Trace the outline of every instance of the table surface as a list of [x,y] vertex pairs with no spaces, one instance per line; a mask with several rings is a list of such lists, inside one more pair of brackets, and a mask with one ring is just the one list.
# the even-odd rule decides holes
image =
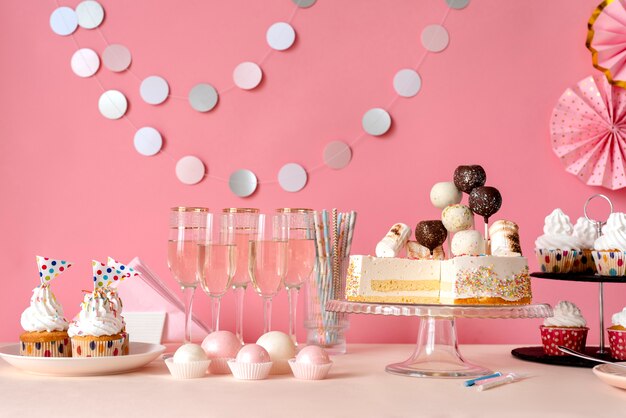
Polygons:
[[548,365],[521,361],[511,356],[510,350],[521,345],[463,345],[460,352],[469,360],[497,371],[525,373],[532,375],[529,379],[482,392],[462,386],[463,379],[412,378],[388,374],[384,371],[385,365],[404,360],[411,354],[414,346],[405,344],[348,345],[348,354],[333,357],[334,364],[328,379],[321,381],[300,381],[290,375],[273,376],[263,381],[237,381],[231,376],[208,376],[202,379],[174,380],[162,360],[156,360],[140,370],[127,374],[91,377],[52,377],[27,374],[0,360],[0,416],[7,417],[35,416],[84,417],[95,413],[99,416],[178,417],[288,417],[293,418],[316,417],[529,417],[626,417],[626,391],[605,384],[588,369]]

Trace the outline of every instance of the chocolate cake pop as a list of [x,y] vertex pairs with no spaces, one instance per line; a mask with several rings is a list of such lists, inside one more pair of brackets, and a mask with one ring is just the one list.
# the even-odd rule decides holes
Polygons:
[[488,223],[488,219],[500,209],[502,202],[502,198],[500,193],[496,188],[488,186],[482,186],[473,189],[470,194],[469,199],[469,208],[475,213],[484,217],[485,223]]
[[460,166],[456,168],[453,178],[456,188],[468,194],[475,188],[483,186],[486,181],[486,174],[484,169],[479,165],[471,165],[467,166]]
[[415,236],[418,243],[430,250],[431,255],[433,255],[433,250],[443,244],[447,237],[448,233],[441,220],[428,220],[426,221],[422,221],[417,224],[415,231]]

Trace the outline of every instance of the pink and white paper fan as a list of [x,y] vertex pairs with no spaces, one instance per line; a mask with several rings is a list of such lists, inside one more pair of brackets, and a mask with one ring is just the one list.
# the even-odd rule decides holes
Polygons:
[[567,89],[560,98],[552,113],[550,130],[553,150],[565,166],[567,172],[575,175],[588,185],[605,187],[614,190],[626,187],[626,90],[611,85],[604,76],[590,76],[580,81],[577,85]]
[[605,74],[610,83],[626,88],[626,0],[606,0],[599,5],[593,13],[588,23],[588,32],[586,46],[591,51],[593,65]]

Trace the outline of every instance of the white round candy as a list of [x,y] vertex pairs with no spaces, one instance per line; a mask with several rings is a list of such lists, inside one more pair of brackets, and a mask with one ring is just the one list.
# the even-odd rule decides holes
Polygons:
[[474,224],[473,213],[467,205],[455,204],[446,207],[442,213],[442,221],[444,225],[449,232],[456,232],[473,228]]
[[431,203],[437,208],[442,209],[450,205],[457,204],[461,202],[462,196],[462,192],[457,189],[453,182],[441,182],[435,184],[432,188],[430,194]]
[[176,363],[188,363],[190,362],[207,360],[208,358],[205,352],[201,346],[196,344],[189,343],[185,344],[178,348],[173,357],[173,361]]
[[465,231],[460,231],[455,234],[452,240],[451,246],[452,254],[456,256],[466,255],[475,256],[485,253],[485,244],[481,233],[475,230],[463,230]]
[[269,354],[273,364],[270,374],[286,374],[292,372],[288,364],[288,360],[295,357],[296,351],[295,346],[288,334],[278,331],[270,331],[259,338],[256,343],[264,348]]

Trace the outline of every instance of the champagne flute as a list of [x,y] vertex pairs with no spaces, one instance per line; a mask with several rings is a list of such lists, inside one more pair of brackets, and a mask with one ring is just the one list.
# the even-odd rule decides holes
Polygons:
[[216,215],[208,214],[206,234],[198,245],[198,279],[203,290],[211,300],[211,311],[212,315],[211,332],[219,331],[219,321],[221,297],[227,292],[236,270],[237,264],[237,253],[235,245],[235,232],[232,214],[226,214]]
[[244,344],[243,335],[243,316],[244,300],[246,289],[250,281],[250,277],[248,271],[248,262],[249,242],[251,237],[256,233],[259,214],[259,209],[253,208],[225,208],[222,212],[232,215],[234,224],[235,234],[235,244],[237,248],[237,266],[235,274],[232,281],[232,286],[235,297],[235,332],[242,345]]
[[191,342],[191,316],[194,294],[198,284],[196,271],[198,266],[198,244],[201,237],[205,235],[208,208],[196,207],[174,207],[170,211],[168,245],[168,266],[175,279],[179,284],[183,292],[185,306],[184,343]]
[[316,255],[314,239],[315,229],[314,231],[313,209],[293,208],[281,208],[276,211],[285,215],[287,219],[288,241],[288,260],[289,270],[284,281],[288,295],[289,309],[289,335],[296,346],[297,340],[296,336],[297,326],[296,317],[299,291],[303,283],[308,280],[313,271],[316,260]]
[[255,290],[264,300],[264,333],[270,332],[271,328],[272,299],[278,292],[282,286],[288,268],[287,251],[287,224],[285,215],[280,213],[271,215],[259,215],[257,231],[250,241],[249,260],[248,264],[250,277]]

